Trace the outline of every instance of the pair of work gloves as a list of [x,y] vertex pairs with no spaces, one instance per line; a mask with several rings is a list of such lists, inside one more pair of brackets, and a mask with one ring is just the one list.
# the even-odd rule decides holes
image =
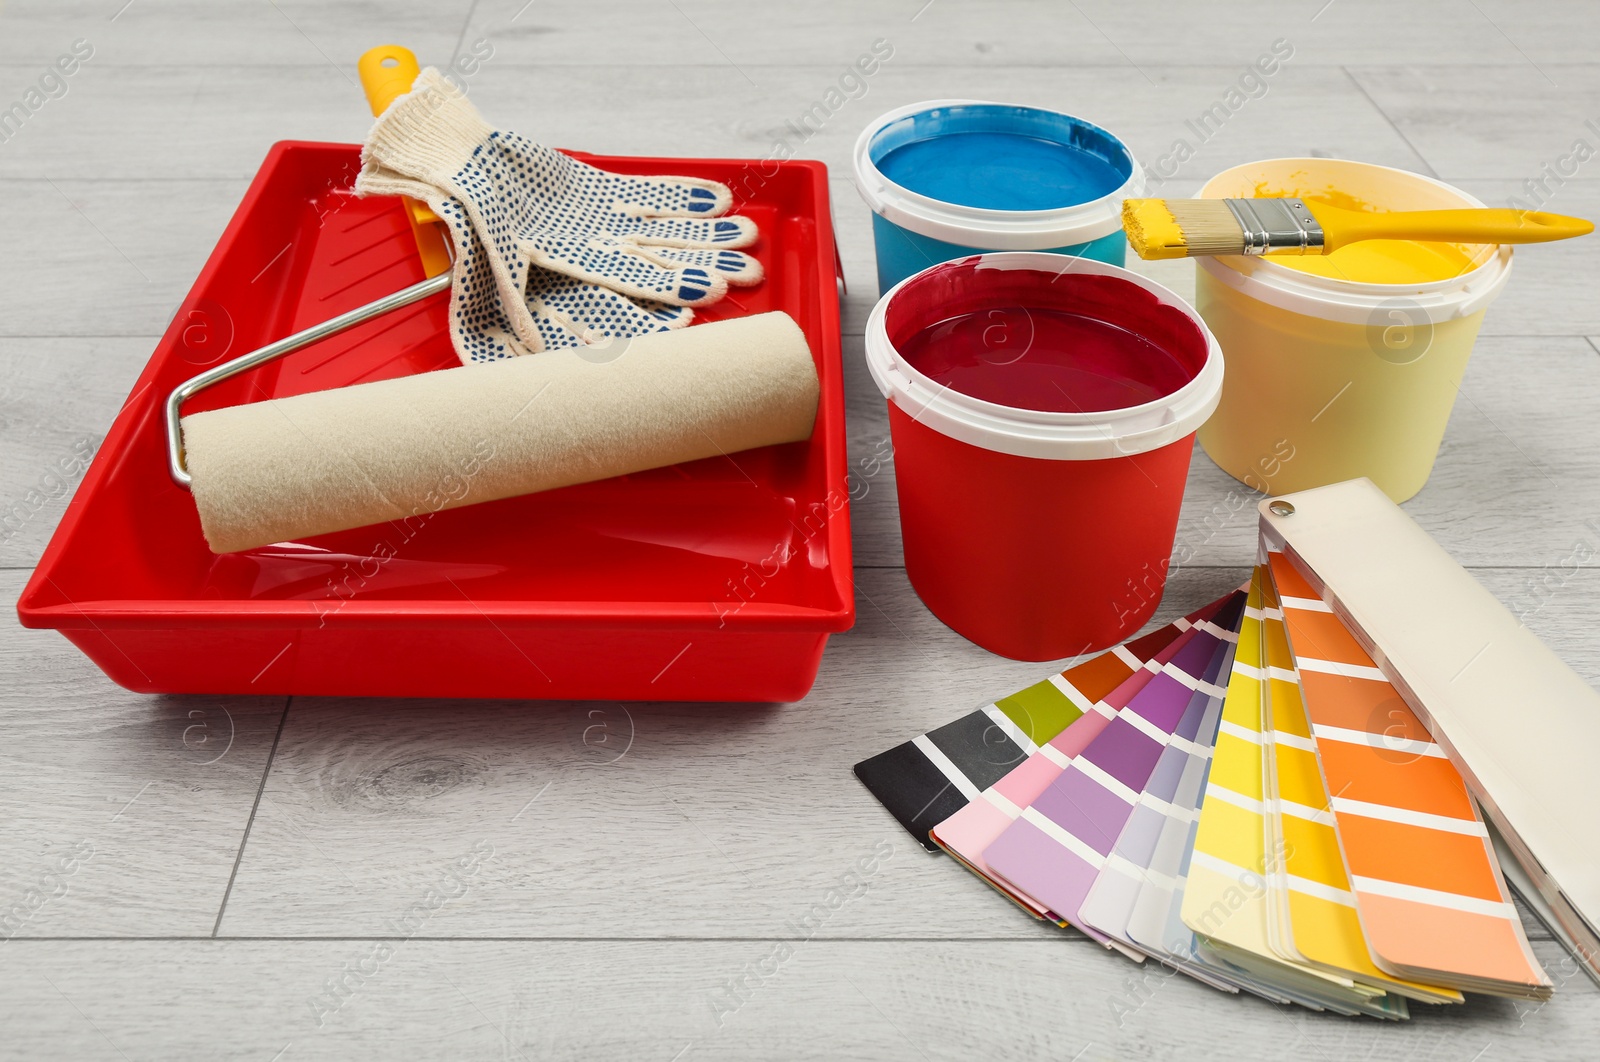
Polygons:
[[426,203],[447,225],[455,242],[450,317],[453,343],[463,363],[481,362],[682,327],[692,320],[694,309],[725,297],[730,286],[758,284],[764,275],[759,261],[737,249],[757,240],[757,228],[747,217],[723,217],[732,204],[731,189],[717,182],[685,177],[639,177],[606,172],[516,134],[491,128],[460,90],[430,68],[378,118],[364,146],[356,189],[359,195],[404,195]]

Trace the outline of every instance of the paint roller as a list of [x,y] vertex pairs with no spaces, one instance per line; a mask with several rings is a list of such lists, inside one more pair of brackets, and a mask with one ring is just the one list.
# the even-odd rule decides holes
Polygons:
[[810,437],[819,398],[816,370],[805,336],[787,313],[773,312],[588,347],[566,349],[202,412],[181,418],[179,467],[185,466],[207,541],[214,552],[223,553],[498,499]]
[[[449,289],[449,274],[444,273],[216,367],[181,384],[168,398],[165,415],[169,471],[176,483],[192,490],[205,538],[214,552],[225,553],[771,445],[805,440],[812,432],[820,395],[815,364],[803,333],[787,314],[774,312],[620,340],[277,399],[182,416],[182,403],[202,389],[393,310]],[[361,71],[375,114],[405,88],[409,52],[373,50]],[[407,212],[430,272],[438,262],[428,254],[438,229],[408,201]]]

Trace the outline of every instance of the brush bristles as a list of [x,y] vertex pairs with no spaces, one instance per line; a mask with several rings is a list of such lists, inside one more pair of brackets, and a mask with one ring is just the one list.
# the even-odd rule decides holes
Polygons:
[[1123,203],[1123,224],[1131,245],[1140,258],[1147,260],[1175,259],[1184,257],[1242,253],[1244,249],[1244,232],[1233,213],[1222,200],[1183,199],[1179,200],[1129,199]]
[[1183,255],[1188,257],[1243,254],[1245,247],[1245,233],[1238,219],[1223,199],[1182,199],[1168,201],[1167,205],[1183,235],[1185,249]]

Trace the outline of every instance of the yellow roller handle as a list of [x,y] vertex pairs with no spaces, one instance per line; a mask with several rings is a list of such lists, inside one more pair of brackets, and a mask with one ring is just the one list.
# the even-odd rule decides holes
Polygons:
[[[413,52],[402,46],[389,44],[375,47],[363,54],[358,61],[358,74],[373,116],[380,116],[396,98],[410,91],[421,69]],[[444,272],[450,268],[449,252],[437,224],[440,220],[428,206],[409,197],[403,197],[426,275],[432,277]]]
[[1592,221],[1544,212],[1497,208],[1463,209],[1378,213],[1340,209],[1311,199],[1304,204],[1325,230],[1325,254],[1353,242],[1371,239],[1388,239],[1473,244],[1525,244],[1546,242],[1586,235],[1594,230]]
[[410,50],[398,45],[379,45],[364,53],[358,61],[358,74],[374,117],[379,116],[397,97],[410,91],[420,71],[418,60]]

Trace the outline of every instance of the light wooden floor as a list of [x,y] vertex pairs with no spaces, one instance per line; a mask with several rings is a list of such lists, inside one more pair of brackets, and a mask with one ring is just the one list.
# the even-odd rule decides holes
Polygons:
[[[891,471],[854,507],[859,624],[831,644],[813,694],[793,707],[599,705],[623,757],[582,739],[595,705],[138,696],[115,688],[57,634],[0,626],[0,907],[44,882],[53,894],[0,949],[0,1056],[23,1059],[594,1058],[661,1059],[1257,1058],[1455,1060],[1595,1057],[1600,995],[1536,926],[1537,948],[1562,988],[1542,1009],[1482,998],[1396,1026],[1272,1007],[1159,975],[1021,916],[947,859],[920,852],[849,774],[853,762],[1042,676],[1050,668],[989,657],[933,621],[904,581]],[[1210,172],[1254,158],[1321,153],[1418,169],[1500,204],[1584,140],[1600,149],[1600,8],[1587,0],[1259,0],[1219,6],[1115,0],[762,4],[676,0],[394,0],[384,3],[6,0],[0,8],[0,106],[19,98],[79,39],[94,55],[0,150],[0,506],[21,502],[81,439],[99,439],[274,139],[361,140],[368,123],[352,69],[361,50],[392,38],[441,67],[485,37],[494,49],[470,89],[491,120],[553,144],[612,153],[759,156],[880,37],[894,55],[804,148],[833,167],[834,211],[850,286],[845,315],[852,449],[866,455],[886,436],[884,411],[860,362],[860,331],[875,290],[867,215],[846,177],[849,144],[873,115],[916,99],[963,96],[1036,102],[1086,115],[1123,134],[1148,165],[1276,39],[1292,43],[1293,59],[1158,191],[1186,195]],[[1600,575],[1591,564],[1535,601],[1528,581],[1600,547],[1600,246],[1593,239],[1520,253],[1508,290],[1491,310],[1430,486],[1406,508],[1506,601],[1538,604],[1527,621],[1592,681],[1600,680]],[[1179,537],[1196,559],[1172,579],[1163,621],[1238,583],[1253,555],[1251,510],[1219,518],[1234,482],[1197,454]],[[892,847],[866,886],[731,1005],[723,987],[765,960],[862,854]],[[0,582],[13,602],[66,504],[61,491],[0,540]],[[1548,185],[1553,210],[1600,215],[1600,160]],[[92,854],[58,882],[46,871],[72,845]],[[1155,275],[1188,291],[1193,267],[1171,262]],[[432,888],[463,894],[429,913]],[[444,868],[475,859],[457,887]]]

